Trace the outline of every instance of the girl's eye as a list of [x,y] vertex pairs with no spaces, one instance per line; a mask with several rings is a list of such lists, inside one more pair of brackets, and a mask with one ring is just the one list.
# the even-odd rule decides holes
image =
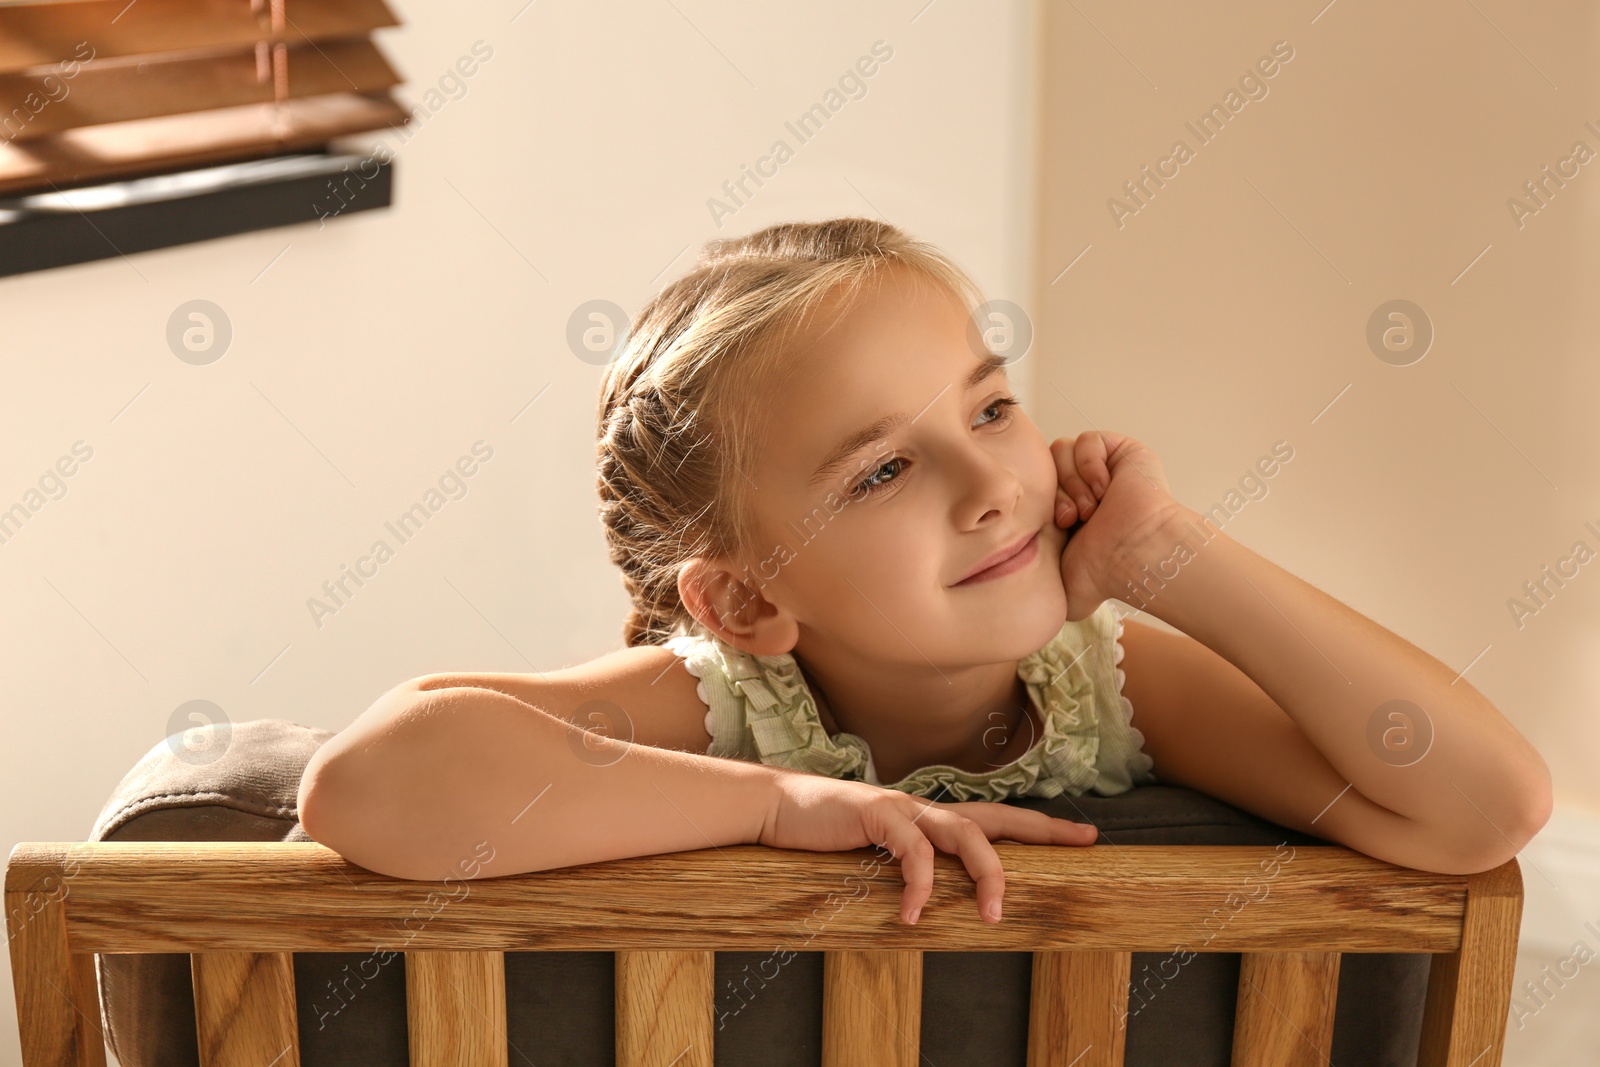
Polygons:
[[[889,487],[896,478],[892,477],[886,480],[877,480],[887,467],[895,467],[896,475],[904,467],[896,466],[905,462],[902,458],[894,457],[879,465],[854,487],[854,494],[869,495]],[[1012,410],[1019,407],[1019,402],[1015,397],[999,397],[984,408],[984,412],[996,411],[995,417],[981,421],[981,425],[1003,425],[1010,422],[1013,417]]]
[[998,398],[985,408],[985,412],[998,408],[1000,413],[994,418],[987,420],[985,424],[993,423],[1002,424],[1009,421],[1013,417],[1012,410],[1020,405],[1016,398],[1007,396]]
[[854,492],[858,494],[868,495],[886,488],[890,483],[886,481],[876,481],[878,476],[884,469],[904,462],[902,458],[897,457],[886,461],[878,466],[864,479],[856,485]]

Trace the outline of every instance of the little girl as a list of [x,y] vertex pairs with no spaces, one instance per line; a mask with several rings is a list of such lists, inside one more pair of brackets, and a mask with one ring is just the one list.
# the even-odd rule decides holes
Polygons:
[[[599,415],[599,488],[604,531],[633,603],[621,650],[548,674],[429,674],[394,687],[315,754],[301,783],[299,815],[307,833],[359,865],[401,878],[442,879],[487,841],[490,876],[737,843],[822,851],[882,846],[901,862],[903,920],[913,923],[931,892],[934,849],[957,854],[974,879],[980,916],[999,922],[1004,878],[992,841],[1088,846],[1096,829],[1000,800],[1120,792],[1154,781],[1194,788],[1274,821],[1403,865],[1453,874],[1484,870],[1510,859],[1549,817],[1550,776],[1539,754],[1471,684],[1444,664],[1241,545],[1173,498],[1156,455],[1132,438],[1096,430],[1047,443],[1009,390],[1006,359],[987,350],[974,320],[978,289],[944,254],[881,221],[846,218],[780,225],[707,245],[696,267],[648,302],[603,378]],[[1113,596],[1165,621],[1181,634],[1119,618]]]

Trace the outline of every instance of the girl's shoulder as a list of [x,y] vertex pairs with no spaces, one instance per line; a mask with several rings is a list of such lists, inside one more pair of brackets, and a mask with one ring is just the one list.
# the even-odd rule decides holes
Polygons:
[[610,736],[648,746],[705,754],[710,741],[696,676],[686,670],[682,660],[660,645],[639,645],[610,652],[584,663],[536,675],[486,676],[487,687],[505,690],[552,714],[585,729],[600,729]]

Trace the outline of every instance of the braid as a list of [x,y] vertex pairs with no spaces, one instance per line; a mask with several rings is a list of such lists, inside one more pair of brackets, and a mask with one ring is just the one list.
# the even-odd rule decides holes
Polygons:
[[704,548],[707,537],[693,532],[696,516],[685,513],[683,502],[703,498],[717,473],[691,439],[692,412],[686,418],[684,406],[667,402],[653,382],[645,379],[626,400],[612,407],[599,441],[597,470],[601,520],[608,536],[610,560],[619,567],[633,607],[624,626],[627,645],[662,644],[681,623],[692,622],[676,590],[679,565]]

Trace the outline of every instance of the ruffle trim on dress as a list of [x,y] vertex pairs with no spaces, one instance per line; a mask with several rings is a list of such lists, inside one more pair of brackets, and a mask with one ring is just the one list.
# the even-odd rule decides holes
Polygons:
[[1079,641],[1067,637],[1074,634],[1088,645],[1095,640],[1091,628],[1067,622],[1055,639],[1019,662],[1017,674],[1026,683],[1034,703],[1050,712],[1046,720],[1046,736],[1040,748],[1040,759],[1057,784],[1064,786],[1055,795],[1069,787],[1080,794],[1091,788],[1100,778],[1097,766],[1101,742],[1100,716],[1093,677],[1082,662],[1088,648],[1078,648]]
[[[1086,792],[1097,783],[1101,729],[1095,681],[1081,661],[1086,650],[1071,635],[1092,639],[1084,629],[1066,626],[1049,644],[1019,661],[1017,675],[1025,682],[1031,703],[1040,710],[1045,733],[1016,760],[992,771],[974,772],[939,764],[922,767],[896,782],[881,785],[915,795],[932,795],[942,787],[957,801],[976,800],[998,801],[1017,796],[1052,798],[1071,790]],[[871,750],[862,737],[846,732],[828,736],[800,667],[793,655],[757,656],[711,639],[679,634],[665,642],[697,680],[697,693],[707,708],[706,729],[715,739],[714,718],[702,669],[718,669],[742,700],[745,727],[761,762],[848,780],[872,781],[875,776]],[[1116,705],[1137,747],[1127,764],[1136,783],[1153,770],[1153,760],[1143,751],[1144,735],[1132,725],[1133,707],[1123,692],[1125,674],[1118,666],[1124,658],[1122,619],[1112,612],[1115,623],[1113,642],[1113,671],[1117,688]]]
[[756,656],[740,652],[738,665],[730,663],[730,677],[747,702],[747,721],[762,761],[833,777],[867,781],[870,752],[865,740],[854,734],[845,733],[829,738],[798,664],[792,655]]
[[[1019,661],[1018,674],[1026,684],[1034,706],[1040,708],[1045,736],[1016,760],[993,771],[973,772],[947,765],[927,765],[884,787],[919,795],[931,794],[943,786],[957,801],[978,800],[998,801],[1015,796],[1056,797],[1070,786],[1084,792],[1098,780],[1099,728],[1091,678],[1075,659],[1062,655],[1066,650],[1059,635],[1050,644]],[[729,672],[749,703],[749,722],[763,761],[831,776],[866,780],[871,753],[865,740],[846,731],[830,737],[821,722],[799,666],[792,655],[750,658],[747,668],[759,663],[761,670]]]
[[[1153,760],[1145,751],[1145,738],[1141,731],[1132,724],[1133,710],[1130,700],[1122,694],[1126,675],[1118,665],[1114,669],[1118,697],[1124,719],[1138,750],[1130,759],[1129,766],[1133,773],[1133,782],[1137,785],[1140,779],[1153,772]],[[1124,632],[1124,620],[1118,615],[1115,628],[1113,664],[1121,664],[1126,651],[1121,642]]]
[[688,652],[697,645],[696,639],[689,635],[678,635],[664,642],[664,646],[680,657],[686,670],[697,679],[696,691],[699,698],[707,709],[704,721],[707,733],[715,739],[714,716],[701,671],[695,664]]

